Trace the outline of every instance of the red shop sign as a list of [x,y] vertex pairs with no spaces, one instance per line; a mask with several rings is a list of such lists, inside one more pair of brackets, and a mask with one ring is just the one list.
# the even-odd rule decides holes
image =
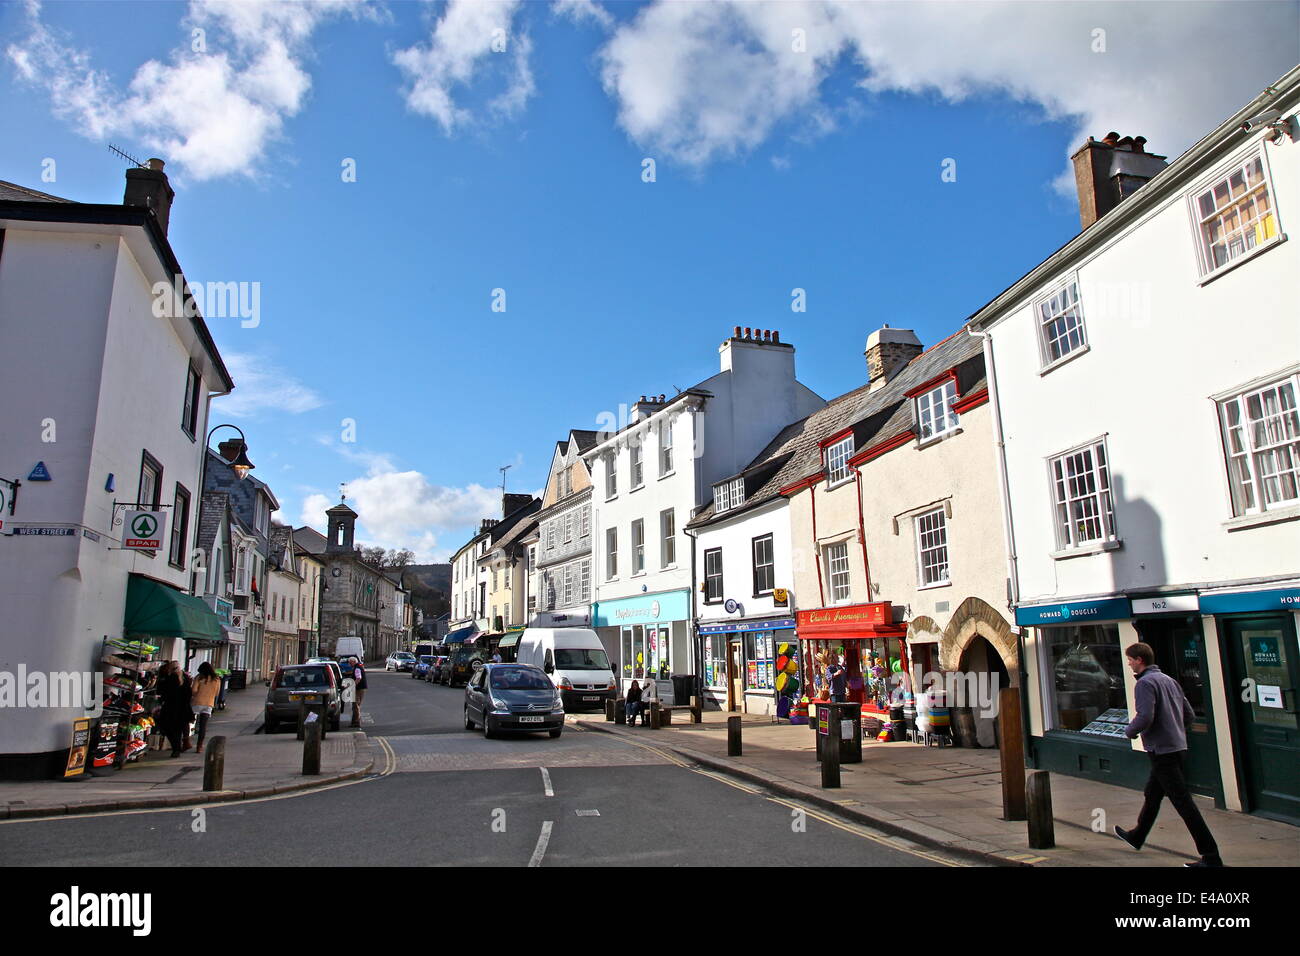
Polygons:
[[796,612],[797,626],[801,637],[810,637],[820,633],[833,633],[862,628],[872,629],[893,626],[891,602],[878,602],[801,611]]

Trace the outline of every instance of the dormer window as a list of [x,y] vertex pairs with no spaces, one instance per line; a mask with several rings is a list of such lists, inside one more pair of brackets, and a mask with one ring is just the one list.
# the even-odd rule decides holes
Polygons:
[[721,513],[736,507],[743,503],[745,497],[744,492],[744,483],[743,478],[738,478],[724,482],[714,486],[714,498],[715,512]]
[[853,451],[853,437],[849,436],[827,447],[825,454],[826,471],[828,484],[833,486],[848,480],[850,473],[848,461]]
[[958,416],[951,408],[957,397],[956,382],[950,379],[916,398],[916,416],[919,439],[922,443],[944,436],[956,430],[958,426]]

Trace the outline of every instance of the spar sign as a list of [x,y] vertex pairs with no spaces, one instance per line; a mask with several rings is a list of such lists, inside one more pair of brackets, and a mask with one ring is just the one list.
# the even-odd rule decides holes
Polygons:
[[126,511],[124,522],[123,543],[124,548],[151,551],[161,550],[166,530],[166,513],[161,511]]

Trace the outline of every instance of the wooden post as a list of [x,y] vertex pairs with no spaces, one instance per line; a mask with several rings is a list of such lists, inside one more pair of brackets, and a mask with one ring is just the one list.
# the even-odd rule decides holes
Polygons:
[[226,741],[226,736],[215,736],[206,742],[204,757],[203,789],[206,792],[223,790],[224,766],[224,753]]
[[1000,690],[998,715],[999,741],[1003,806],[1003,819],[1010,821],[1026,820],[1025,765],[1019,687],[1007,687]]
[[1038,771],[1031,774],[1028,778],[1026,790],[1027,802],[1028,836],[1029,847],[1033,849],[1049,849],[1055,847],[1054,834],[1054,824],[1049,771]]
[[692,696],[690,700],[691,722],[697,724],[702,722],[702,699],[698,696]]
[[304,722],[304,745],[302,765],[302,774],[307,775],[318,775],[320,771],[321,745],[321,719],[314,714]]
[[320,722],[320,733],[323,740],[326,736],[326,726],[328,705],[323,701],[318,703],[299,702],[299,708],[297,726],[297,740],[305,740],[304,731],[305,723],[309,715],[313,713],[317,714]]
[[657,730],[661,728],[661,721],[660,702],[657,698],[651,700],[649,716],[650,718],[650,729]]
[[841,787],[840,768],[840,708],[834,704],[822,704],[828,711],[828,734],[821,737],[821,788],[837,788]]
[[737,757],[742,755],[742,718],[738,716],[728,716],[727,721],[727,752],[729,757]]
[[626,700],[620,699],[615,702],[614,717],[614,722],[618,725],[624,725],[627,723],[626,714]]

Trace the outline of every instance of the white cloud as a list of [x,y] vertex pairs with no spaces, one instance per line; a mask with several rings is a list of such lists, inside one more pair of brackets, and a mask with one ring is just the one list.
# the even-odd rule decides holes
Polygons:
[[222,415],[240,418],[255,418],[266,412],[278,414],[299,414],[323,406],[324,400],[318,393],[295,378],[285,370],[259,356],[247,353],[227,353],[223,357],[236,387],[229,395],[214,399],[214,405]]
[[[1010,2],[908,3],[831,0],[802,3],[753,3],[725,0],[704,4],[655,1],[617,29],[599,54],[605,88],[616,102],[620,125],[637,144],[697,167],[753,150],[781,127],[796,135],[829,130],[842,103],[827,103],[824,81],[837,69],[849,68],[865,92],[937,95],[954,103],[978,95],[1002,95],[1040,108],[1044,118],[1075,121],[1072,147],[1111,130],[1148,137],[1150,150],[1175,156],[1295,64],[1296,5],[1277,3],[1032,3]],[[1098,28],[1105,30],[1105,52],[1093,52]],[[1249,50],[1225,67],[1223,50]],[[796,30],[802,30],[807,52],[795,52]]]
[[[187,43],[165,62],[151,59],[139,67],[125,92],[116,88],[106,73],[93,68],[89,57],[41,22],[39,2],[28,2],[28,36],[7,46],[6,54],[23,80],[47,90],[54,112],[94,140],[116,135],[149,148],[199,181],[238,173],[253,177],[269,143],[282,136],[284,121],[300,112],[312,82],[303,64],[310,57],[309,41],[316,28],[334,15],[359,12],[359,0],[320,4],[258,0],[191,0],[184,22]],[[204,51],[194,51],[192,30],[203,30]]]
[[473,110],[457,105],[456,97],[471,86],[476,77],[498,66],[508,72],[505,89],[486,105],[489,112],[499,117],[510,117],[521,111],[536,90],[530,65],[531,41],[526,32],[511,30],[520,8],[519,1],[450,0],[431,32],[429,40],[397,51],[391,59],[408,80],[406,103],[412,111],[435,119],[447,134],[474,121]]
[[556,16],[569,18],[577,24],[589,20],[606,29],[614,23],[613,18],[607,10],[593,0],[555,0],[551,8]]

